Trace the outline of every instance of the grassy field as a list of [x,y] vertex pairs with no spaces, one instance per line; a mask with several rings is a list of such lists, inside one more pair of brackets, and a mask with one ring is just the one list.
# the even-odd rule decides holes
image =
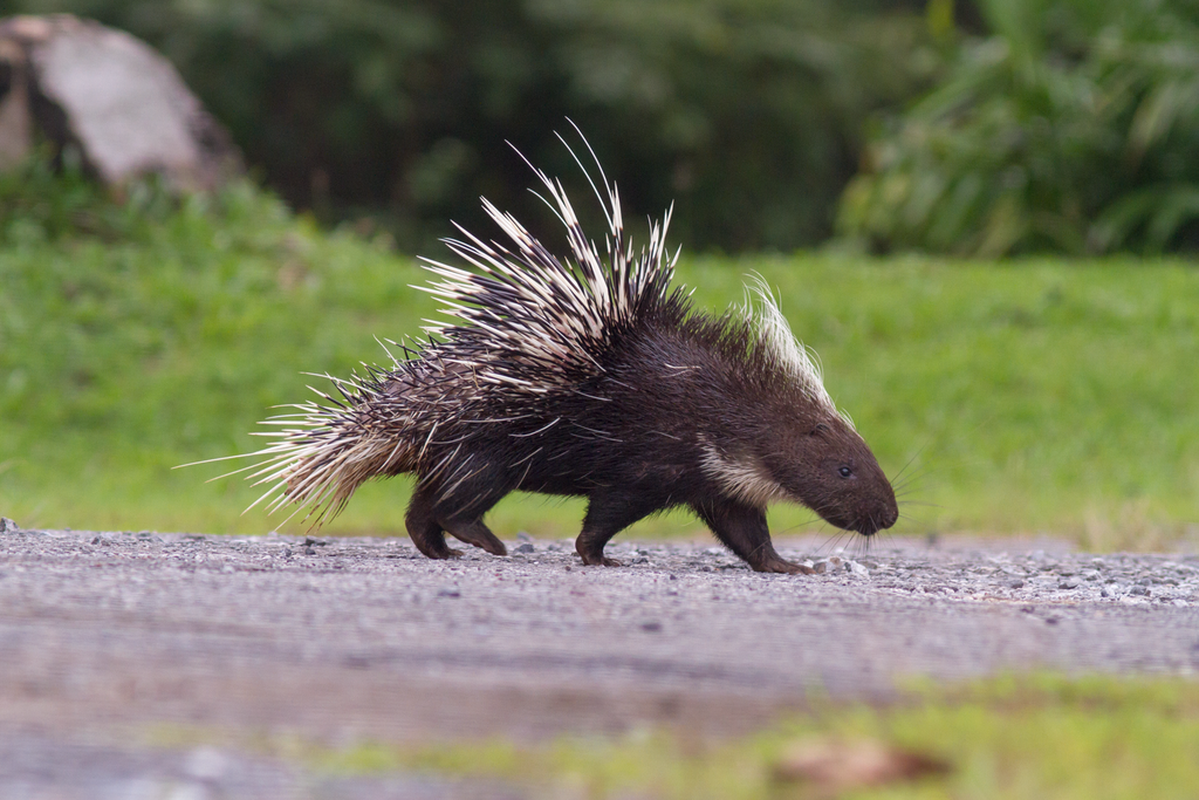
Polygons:
[[[43,198],[0,214],[0,512],[24,526],[265,533],[281,522],[256,511],[239,516],[258,493],[239,479],[204,482],[223,471],[219,464],[172,471],[174,465],[252,450],[262,442],[247,435],[274,405],[308,399],[306,372],[341,374],[387,357],[375,339],[413,336],[437,306],[408,285],[425,280],[413,258],[394,254],[384,241],[352,232],[325,233],[247,186],[175,209],[151,193],[115,209],[81,188],[48,187]],[[758,272],[775,288],[795,332],[823,360],[828,388],[903,487],[901,533],[947,530],[1062,533],[1094,548],[1153,547],[1199,534],[1199,272],[1191,262],[1124,259],[1093,261],[954,262],[916,258],[872,259],[825,254],[724,258],[683,255],[678,274],[702,309],[719,310],[741,299],[746,273]],[[497,508],[490,520],[502,538],[522,529],[545,536],[572,536],[583,511],[578,502],[514,496]],[[326,532],[400,534],[408,482],[397,480],[367,485]],[[802,508],[777,508],[771,522],[779,532],[828,529]],[[697,524],[681,513],[643,522],[633,536],[694,532]]]
[[[962,691],[928,690],[890,707],[830,705],[741,740],[716,745],[687,739],[685,733],[637,732],[623,740],[561,740],[545,747],[524,747],[505,741],[486,746],[432,747],[421,750],[361,747],[332,755],[329,766],[351,771],[388,765],[410,765],[452,774],[497,774],[518,782],[545,783],[562,791],[549,796],[693,798],[874,798],[934,800],[940,798],[1098,800],[1102,798],[1191,798],[1199,781],[1199,689],[1194,682],[1097,679],[1071,680],[1049,677],[993,680]],[[882,780],[877,787],[864,783],[870,772],[854,758],[866,746],[915,756],[944,770]],[[794,775],[788,764],[810,762],[796,752],[825,753],[836,777],[826,782],[815,769]]]
[[[292,760],[317,774],[352,775],[416,771],[446,777],[498,778],[528,789],[534,797],[590,798],[678,798],[682,800],[815,800],[835,797],[865,800],[1027,800],[1190,800],[1199,781],[1199,683],[1177,679],[1035,676],[996,678],[965,687],[923,688],[885,706],[812,702],[811,709],[750,735],[725,741],[700,738],[684,730],[641,729],[619,736],[564,737],[544,742],[485,741],[412,745],[368,741],[337,746],[269,733],[240,743],[246,748]],[[231,746],[228,733],[165,727],[150,734],[150,743],[165,747]],[[880,751],[891,770],[874,769]]]

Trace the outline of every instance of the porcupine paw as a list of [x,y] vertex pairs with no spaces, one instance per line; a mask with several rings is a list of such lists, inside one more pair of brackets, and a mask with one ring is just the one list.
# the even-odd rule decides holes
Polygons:
[[508,552],[506,546],[495,537],[488,532],[488,536],[477,539],[469,539],[463,540],[493,555],[500,556],[507,556]]
[[621,561],[603,556],[601,556],[597,559],[584,556],[583,561],[584,565],[594,566],[617,567],[623,566]]
[[442,523],[446,530],[461,541],[479,548],[493,555],[504,556],[508,555],[506,547],[479,519],[468,523],[462,523],[450,521]]
[[442,539],[432,537],[423,539],[418,539],[413,536],[413,542],[421,553],[430,559],[442,560],[461,557],[464,551],[454,548],[448,547]]
[[463,556],[463,551],[455,548],[445,547],[431,552],[427,551],[421,551],[428,557],[434,559],[443,560],[455,558],[459,558]]
[[604,556],[602,544],[598,547],[580,537],[576,544],[576,550],[585,565],[594,566],[617,567],[622,566],[620,561]]
[[620,561],[608,558],[603,552],[603,547],[611,538],[611,534],[597,534],[584,528],[583,532],[574,542],[574,552],[578,553],[584,564],[590,566],[621,566]]
[[500,556],[508,556],[508,551],[502,542],[496,543],[485,542],[483,543],[471,542],[485,551],[493,555]]
[[804,574],[814,574],[815,570],[810,567],[785,560],[777,555],[773,555],[750,563],[755,571],[767,573]]

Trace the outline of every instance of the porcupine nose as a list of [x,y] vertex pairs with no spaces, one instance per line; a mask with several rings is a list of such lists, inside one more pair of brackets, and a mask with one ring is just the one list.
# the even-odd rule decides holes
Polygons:
[[898,507],[893,492],[889,492],[889,497],[882,502],[879,509],[874,513],[865,514],[860,517],[853,529],[862,535],[871,536],[881,530],[892,527],[898,519]]

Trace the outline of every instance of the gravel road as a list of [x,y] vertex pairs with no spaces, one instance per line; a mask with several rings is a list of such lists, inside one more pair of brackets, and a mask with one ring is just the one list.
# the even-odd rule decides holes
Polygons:
[[[868,553],[836,555],[820,540],[782,540],[777,547],[785,557],[814,564],[821,573],[809,576],[756,575],[723,548],[704,542],[611,543],[609,553],[627,564],[622,568],[583,568],[568,541],[510,541],[511,557],[499,559],[474,550],[452,563],[426,560],[405,540],[21,530],[5,520],[0,531],[0,797],[59,798],[188,796],[432,798],[521,797],[514,787],[454,783],[408,774],[339,779],[219,744],[220,738],[290,733],[334,745],[363,740],[423,742],[498,734],[527,738],[566,732],[619,731],[645,723],[675,725],[716,735],[749,730],[802,703],[815,690],[838,697],[884,697],[909,676],[956,680],[1002,671],[1047,668],[1078,672],[1194,674],[1199,668],[1199,555],[1081,554],[1058,542],[884,539]],[[166,729],[199,732],[218,744],[171,747],[156,732]]]

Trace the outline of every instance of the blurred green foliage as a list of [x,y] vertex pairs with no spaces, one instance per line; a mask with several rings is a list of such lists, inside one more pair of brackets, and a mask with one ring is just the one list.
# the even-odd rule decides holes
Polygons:
[[[1140,800],[1190,800],[1199,781],[1199,687],[1193,679],[1174,677],[1072,676],[1037,674],[993,678],[966,686],[933,681],[900,691],[888,702],[845,703],[814,696],[792,716],[747,736],[707,740],[683,726],[660,729],[637,727],[622,735],[565,736],[537,743],[496,739],[432,744],[359,741],[332,748],[326,743],[266,737],[265,747],[310,769],[315,765],[342,775],[418,771],[446,776],[501,778],[538,796],[572,796],[603,800],[644,796],[669,800],[982,800]],[[949,765],[947,772],[867,782],[879,760],[850,754],[876,751],[918,754]],[[839,768],[795,783],[781,778],[779,767],[802,752],[840,752]],[[228,747],[227,739],[210,737],[199,742]],[[175,736],[194,747],[196,737]]]
[[894,123],[879,130],[866,151],[864,172],[853,180],[842,198],[839,230],[882,250],[908,249],[988,256],[1043,250],[1075,254],[1126,251],[1151,253],[1199,246],[1199,4],[1191,0],[977,0],[988,34],[953,42],[953,28],[940,27],[950,64],[945,81]]
[[68,147],[56,165],[48,152],[41,152],[0,173],[0,246],[19,247],[33,244],[52,243],[79,237],[93,237],[110,242],[143,238],[150,228],[165,221],[180,206],[180,199],[174,196],[154,177],[130,184],[116,194],[109,191],[85,174],[77,151]]
[[821,242],[835,232],[880,251],[912,249],[981,257],[1040,251],[1089,254],[1119,251],[1154,253],[1199,247],[1199,2],[1195,0],[547,0],[343,0],[7,0],[5,12],[73,12],[128,30],[167,54],[214,113],[227,124],[264,181],[291,203],[325,221],[360,220],[364,229],[384,226],[407,251],[435,248],[432,240],[451,233],[450,219],[476,226],[480,194],[524,218],[536,218],[525,165],[504,142],[557,175],[573,168],[552,134],[578,122],[618,185],[633,216],[656,215],[675,202],[675,236],[691,250],[785,250]]
[[580,125],[636,216],[655,214],[677,201],[675,235],[690,248],[787,249],[819,241],[831,234],[836,198],[856,168],[864,123],[873,112],[902,104],[928,85],[937,61],[923,18],[923,0],[508,0],[341,0],[8,0],[11,12],[69,11],[125,29],[151,43],[171,59],[276,190],[297,207],[314,209],[324,220],[373,215],[409,250],[451,232],[448,219],[475,224],[480,194],[526,218],[537,200],[526,193],[527,167],[503,143],[508,139],[537,164],[564,175],[569,164],[552,131],[568,132],[567,116]]

